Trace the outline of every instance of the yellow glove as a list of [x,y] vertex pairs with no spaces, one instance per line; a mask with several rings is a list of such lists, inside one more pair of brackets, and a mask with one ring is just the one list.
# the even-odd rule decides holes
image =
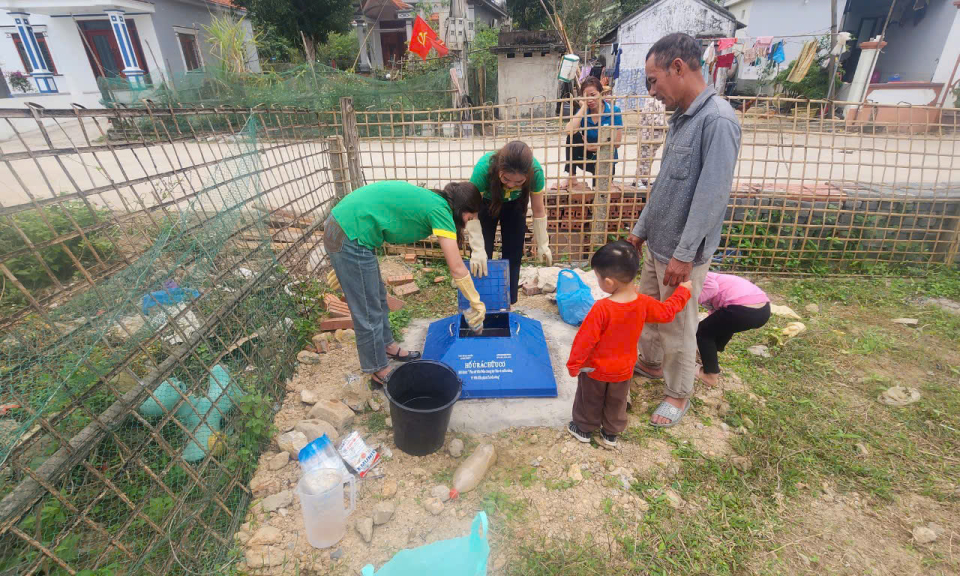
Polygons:
[[544,262],[548,266],[552,266],[552,253],[548,246],[547,219],[546,217],[535,218],[533,220],[533,232],[534,238],[537,248],[537,262]]
[[454,279],[454,283],[470,304],[470,311],[464,312],[464,316],[469,326],[473,331],[478,333],[482,331],[486,310],[485,306],[481,300],[473,282],[472,277],[468,274],[462,278]]
[[327,274],[326,278],[326,282],[329,287],[334,291],[339,291],[341,288],[341,286],[335,271],[331,269]]
[[471,249],[470,266],[470,270],[473,275],[477,277],[485,277],[488,273],[488,268],[487,264],[488,258],[486,253],[481,224],[476,218],[467,222],[465,227],[468,243]]

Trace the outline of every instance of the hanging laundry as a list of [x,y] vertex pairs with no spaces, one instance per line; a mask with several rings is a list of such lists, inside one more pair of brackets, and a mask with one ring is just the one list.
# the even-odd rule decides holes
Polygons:
[[710,41],[710,43],[704,52],[702,57],[703,61],[709,65],[713,63],[716,59],[716,52],[714,43]]
[[803,80],[807,74],[816,56],[818,45],[817,40],[812,40],[805,43],[790,73],[786,79],[789,82],[799,82]]
[[717,57],[716,68],[730,68],[733,63],[735,58],[735,54],[732,53],[728,54],[724,54]]
[[784,42],[781,40],[774,46],[770,54],[769,59],[773,61],[778,64],[782,64],[785,60],[784,47]]
[[845,51],[847,47],[847,43],[851,37],[851,32],[842,32],[837,34],[837,43],[832,47],[831,54],[835,56],[839,56],[841,54]]
[[733,46],[736,42],[737,38],[722,38],[718,40],[719,50],[721,52],[728,49]]
[[581,72],[578,81],[581,85],[585,79],[589,76],[591,71],[591,67],[587,65],[581,66]]
[[615,49],[616,59],[613,74],[612,72],[611,78],[618,79],[620,75],[620,66],[621,58],[623,51],[622,49]]
[[770,47],[773,41],[773,36],[758,36],[754,46],[759,56],[764,56],[770,51]]

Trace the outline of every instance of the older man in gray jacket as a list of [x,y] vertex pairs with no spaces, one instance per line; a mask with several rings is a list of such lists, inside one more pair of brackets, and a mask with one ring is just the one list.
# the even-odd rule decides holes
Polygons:
[[661,38],[648,52],[645,68],[649,93],[673,112],[669,122],[659,174],[650,192],[648,202],[627,240],[639,249],[646,243],[646,252],[640,280],[640,291],[659,300],[668,298],[680,282],[692,280],[692,299],[670,324],[646,324],[641,337],[636,373],[653,378],[663,377],[666,384],[665,397],[650,419],[654,426],[667,427],[676,425],[688,409],[694,387],[698,299],[711,258],[719,245],[722,223],[728,202],[740,143],[740,127],[732,107],[706,85],[700,66],[701,50],[699,42],[687,34],[675,33]]

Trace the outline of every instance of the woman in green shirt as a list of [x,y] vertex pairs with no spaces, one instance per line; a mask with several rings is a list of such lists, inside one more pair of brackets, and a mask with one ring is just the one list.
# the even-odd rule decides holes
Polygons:
[[487,260],[493,256],[494,241],[498,224],[501,226],[502,256],[510,262],[510,292],[511,304],[517,303],[519,276],[525,235],[528,200],[532,202],[534,231],[538,261],[545,261],[548,266],[552,264],[552,254],[548,246],[547,223],[543,195],[545,180],[543,169],[534,157],[531,148],[522,141],[513,141],[496,151],[485,154],[476,164],[470,181],[478,188],[484,200],[477,220],[468,222],[465,228],[471,251],[470,268],[475,276],[481,277],[487,275]]
[[457,239],[467,222],[475,220],[480,209],[481,197],[476,187],[468,182],[449,183],[442,191],[428,190],[403,181],[381,181],[359,188],[346,196],[334,207],[324,226],[324,244],[350,310],[356,333],[356,342],[362,371],[371,374],[374,384],[382,386],[388,374],[388,357],[403,362],[420,358],[420,352],[402,350],[394,340],[390,326],[386,292],[375,251],[384,243],[407,244],[422,240],[433,234],[437,237],[455,283],[470,303],[470,310],[463,313],[472,330],[480,331],[485,315],[485,306],[481,301],[468,271],[460,255]]

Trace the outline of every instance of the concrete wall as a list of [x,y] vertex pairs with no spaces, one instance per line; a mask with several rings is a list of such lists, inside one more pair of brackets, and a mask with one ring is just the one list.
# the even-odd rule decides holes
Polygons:
[[175,28],[176,27],[196,30],[198,45],[204,65],[210,65],[215,62],[207,38],[208,36],[201,26],[209,26],[211,22],[211,8],[199,3],[189,2],[182,2],[178,0],[161,0],[153,17],[160,52],[164,61],[164,68],[176,79],[187,72]]
[[[525,58],[523,52],[518,51],[513,59],[504,54],[498,55],[498,95],[500,104],[523,103],[539,99],[556,100],[558,82],[556,76],[561,55],[552,52],[543,57],[540,52],[533,52],[531,56]],[[527,107],[511,107],[505,108],[509,117],[532,116],[540,117],[555,110],[555,104],[548,107],[539,105]]]
[[[958,8],[954,6],[952,0],[930,0],[926,13],[922,20],[915,25],[908,14],[903,24],[895,23],[888,26],[886,34],[887,45],[878,59],[877,68],[880,72],[881,81],[886,81],[893,74],[899,74],[902,81],[931,82],[947,43],[947,38],[957,21]],[[954,56],[950,63],[951,69],[956,60],[956,44],[952,51]]]
[[[960,9],[957,9],[953,19],[953,23],[950,32],[947,37],[944,48],[934,73],[932,81],[945,84],[951,81],[951,76],[954,72],[954,68],[960,55]],[[941,100],[946,108],[954,106],[955,98],[952,94],[947,94]],[[953,76],[952,81],[956,82],[958,76]]]
[[725,3],[724,5],[739,21],[748,26],[735,32],[735,37],[740,38],[748,36],[749,22],[751,17],[752,7],[755,0],[733,0]]
[[[613,91],[616,96],[646,94],[645,60],[647,51],[660,37],[673,32],[684,32],[692,35],[733,36],[736,25],[735,21],[728,19],[696,0],[665,0],[642,12],[620,23],[617,41],[624,45],[621,60],[620,76]],[[621,107],[628,108],[637,105],[638,99],[630,99],[620,103]]]

